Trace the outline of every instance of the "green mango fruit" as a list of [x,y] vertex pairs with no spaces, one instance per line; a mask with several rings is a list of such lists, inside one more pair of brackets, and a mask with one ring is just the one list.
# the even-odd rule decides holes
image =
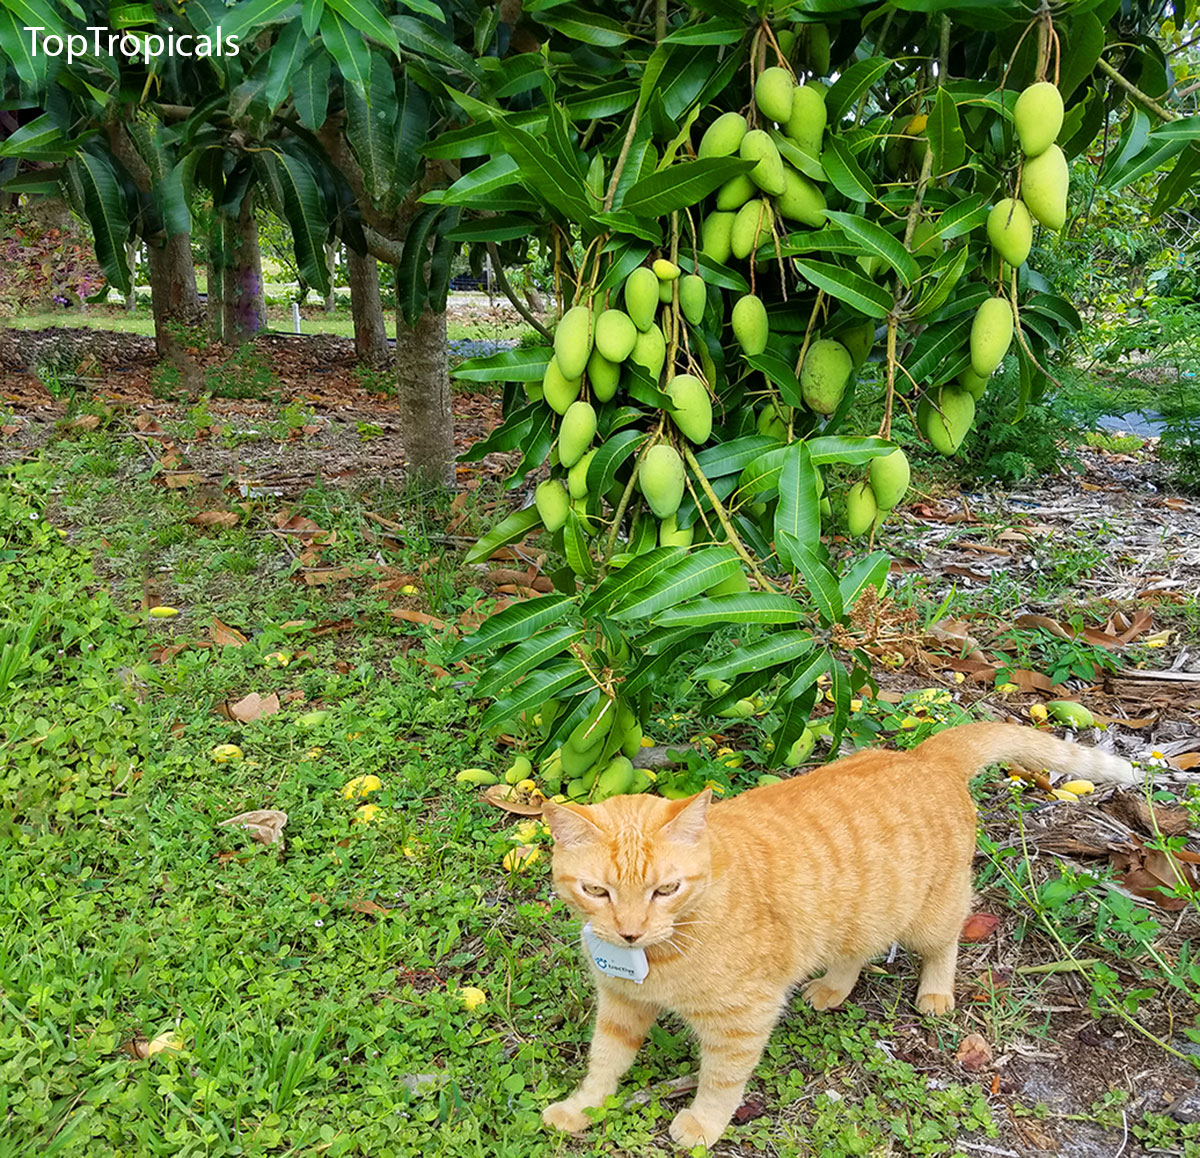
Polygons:
[[594,348],[608,361],[614,363],[623,362],[632,351],[639,331],[629,315],[618,309],[607,309],[596,320],[594,335]]
[[897,448],[888,454],[871,459],[868,469],[871,487],[878,507],[884,510],[890,510],[894,508],[909,488],[911,473],[907,457],[902,449]]
[[718,117],[703,134],[697,152],[698,158],[730,156],[737,153],[747,130],[747,119],[738,112],[727,112]]
[[758,109],[768,120],[785,124],[791,114],[793,91],[796,87],[792,74],[788,69],[776,66],[764,69],[758,76],[755,86],[755,99]]
[[839,334],[838,338],[850,353],[855,370],[861,368],[865,363],[874,345],[876,325],[873,321],[868,320],[844,330]]
[[677,546],[690,547],[693,541],[694,535],[694,526],[682,529],[677,528],[675,516],[672,515],[660,520],[658,541],[661,547]]
[[1043,153],[1026,161],[1022,175],[1021,189],[1022,197],[1032,214],[1043,226],[1056,231],[1062,228],[1066,220],[1069,179],[1068,165],[1063,150],[1056,145],[1050,145]]
[[781,777],[777,775],[768,773],[763,773],[758,776],[756,782],[756,787],[767,787],[774,784],[778,784],[783,782]]
[[828,27],[822,23],[808,23],[803,26],[806,41],[807,57],[812,72],[818,76],[825,76],[830,72],[832,42]]
[[805,404],[818,413],[826,415],[831,415],[840,403],[853,372],[853,361],[849,352],[840,342],[832,339],[821,339],[811,344],[807,352],[801,370],[801,387]]
[[674,281],[660,281],[658,295],[660,303],[664,304],[669,303],[674,299]]
[[576,401],[568,409],[561,423],[558,442],[560,463],[565,467],[569,468],[575,465],[588,450],[595,435],[597,426],[597,416],[595,410],[589,402]]
[[861,536],[871,528],[878,510],[877,502],[871,486],[866,482],[855,483],[849,490],[846,498],[847,528],[852,537]]
[[571,780],[564,789],[564,793],[571,802],[581,802],[586,801],[588,793],[588,786],[580,776]]
[[627,792],[634,778],[634,768],[629,758],[622,755],[613,758],[597,777],[593,799],[599,801]]
[[748,173],[744,173],[732,178],[720,187],[717,191],[715,204],[718,211],[731,211],[739,209],[748,201],[758,195],[759,189]]
[[782,411],[777,403],[772,402],[760,412],[757,420],[756,427],[758,433],[782,441],[787,438],[788,422],[790,414],[790,408],[786,408],[787,412]]
[[1033,243],[1033,222],[1027,207],[1021,199],[1003,198],[993,207],[987,219],[987,233],[992,246],[1008,264],[1015,268],[1020,267],[1027,259]]
[[814,84],[806,84],[794,88],[791,111],[782,131],[799,147],[815,157],[819,155],[828,117],[824,95]]
[[777,147],[765,130],[755,129],[747,132],[740,145],[739,154],[742,159],[757,162],[749,174],[754,184],[773,197],[783,193],[785,187],[783,163]]
[[735,303],[731,315],[731,322],[734,334],[744,353],[750,356],[755,356],[763,352],[766,348],[769,335],[769,326],[765,306],[757,295],[745,294]]
[[659,282],[653,271],[647,267],[641,266],[631,272],[624,285],[624,296],[625,311],[639,331],[646,331],[653,325],[659,302],[658,293]]
[[981,399],[986,390],[989,378],[976,374],[974,370],[968,366],[957,376],[957,384],[969,392],[976,401]]
[[628,360],[646,370],[656,384],[666,360],[666,345],[663,333],[657,325],[652,324],[648,329],[640,333]]
[[544,400],[557,413],[562,415],[578,397],[582,386],[581,378],[570,379],[563,375],[556,355],[552,355],[548,363],[543,377],[542,386]]
[[1021,92],[1014,107],[1013,116],[1014,125],[1022,151],[1029,158],[1040,156],[1055,142],[1062,127],[1064,116],[1064,105],[1062,96],[1057,87],[1048,81],[1042,81],[1029,86]]
[[660,281],[667,282],[677,280],[681,275],[681,269],[676,263],[665,258],[658,258],[652,264],[652,270]]
[[554,348],[559,367],[564,377],[568,379],[580,379],[584,372],[592,347],[594,316],[590,306],[580,305],[567,310],[560,321],[554,335]]
[[713,418],[711,402],[707,388],[703,381],[691,374],[677,375],[666,384],[665,391],[672,399],[675,409],[671,416],[678,429],[692,442],[698,444],[706,442],[711,435]]
[[814,749],[816,738],[815,734],[806,727],[797,738],[790,747],[785,762],[789,767],[794,767],[803,763],[807,759]]
[[739,699],[734,704],[715,714],[720,718],[727,719],[746,719],[752,716],[756,710],[753,701],[749,699]]
[[733,251],[733,222],[737,220],[737,214],[722,214],[722,212],[714,212],[706,217],[700,229],[700,243],[701,251],[710,261],[720,265],[727,264]]
[[655,516],[662,519],[675,514],[682,499],[685,486],[685,473],[682,459],[676,450],[664,443],[658,443],[646,453],[639,470],[639,480],[642,492]]
[[1073,727],[1091,727],[1095,725],[1095,718],[1088,708],[1078,702],[1060,700],[1048,702],[1046,708],[1050,718],[1057,722],[1067,724]]
[[796,36],[794,31],[788,27],[775,32],[776,41],[780,51],[785,58],[790,58],[791,54],[796,42]]
[[680,278],[678,291],[680,308],[687,321],[693,325],[698,325],[702,320],[707,302],[707,288],[703,278],[695,274],[690,274]]
[[986,300],[979,307],[973,321],[970,336],[971,369],[980,377],[989,378],[1002,361],[1010,346],[1014,330],[1014,319],[1011,305],[1005,297],[994,297]]
[[822,227],[826,221],[826,202],[823,192],[815,183],[789,166],[784,167],[784,191],[776,198],[775,207],[781,216],[814,227]]
[[471,768],[464,769],[457,773],[455,779],[456,783],[467,783],[479,786],[488,786],[498,783],[499,779],[496,775],[485,769]]
[[564,485],[557,479],[548,479],[539,484],[535,491],[535,506],[546,530],[551,533],[556,533],[567,522],[570,500]]
[[598,402],[605,402],[614,397],[619,385],[621,368],[619,363],[612,362],[603,356],[598,349],[593,349],[587,368],[587,376],[594,396]]
[[572,500],[586,499],[588,495],[587,476],[588,469],[599,448],[595,448],[586,452],[568,471],[568,491]]
[[733,256],[743,260],[756,251],[759,245],[772,237],[773,229],[773,212],[769,202],[764,199],[755,199],[748,202],[738,211],[731,232],[730,243]]
[[521,755],[516,757],[505,773],[505,782],[511,786],[532,777],[533,769],[531,761],[525,756]]
[[975,413],[975,401],[969,392],[953,386],[943,386],[938,392],[935,401],[924,397],[918,407],[917,421],[919,427],[938,451],[949,456],[955,453],[973,422]]

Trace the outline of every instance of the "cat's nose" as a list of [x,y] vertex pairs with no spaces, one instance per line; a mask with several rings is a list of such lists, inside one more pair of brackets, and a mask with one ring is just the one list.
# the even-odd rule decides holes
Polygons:
[[626,942],[631,944],[639,938],[640,934],[638,933],[622,933],[621,935]]

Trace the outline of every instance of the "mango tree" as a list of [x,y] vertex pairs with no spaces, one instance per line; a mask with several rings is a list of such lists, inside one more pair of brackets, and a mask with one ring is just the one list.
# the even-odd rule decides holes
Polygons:
[[[649,786],[629,763],[659,689],[732,624],[741,640],[685,667],[708,683],[717,716],[743,719],[769,703],[774,763],[812,749],[807,724],[819,697],[833,706],[825,725],[836,748],[853,691],[866,682],[890,560],[882,551],[830,550],[831,529],[867,544],[907,489],[910,470],[901,441],[921,438],[951,456],[973,423],[987,419],[989,379],[1005,361],[1015,368],[1023,401],[1045,390],[1054,353],[1080,318],[1036,267],[1036,242],[1063,227],[1068,206],[1067,165],[1131,97],[1117,165],[1124,174],[1194,150],[1195,121],[1143,125],[1142,103],[1154,99],[1132,82],[1112,83],[1108,40],[1151,77],[1161,52],[1121,23],[1132,9],[1104,0],[1029,13],[1022,4],[915,1],[773,4],[771,14],[730,2],[663,9],[655,29],[563,6],[529,6],[542,51],[506,57],[479,86],[452,94],[471,122],[435,146],[464,160],[464,176],[425,202],[470,211],[463,229],[484,245],[536,234],[552,254],[561,316],[552,344],[513,351],[464,366],[463,378],[507,381],[505,423],[467,457],[520,450],[511,485],[548,466],[532,503],[503,520],[472,551],[472,560],[540,532],[565,564],[552,576],[557,592],[500,610],[456,650],[484,661],[478,692],[495,698],[483,724],[527,735],[545,788],[580,800]],[[499,93],[539,92],[531,107],[510,109]],[[668,774],[658,785],[668,796],[696,785]]]

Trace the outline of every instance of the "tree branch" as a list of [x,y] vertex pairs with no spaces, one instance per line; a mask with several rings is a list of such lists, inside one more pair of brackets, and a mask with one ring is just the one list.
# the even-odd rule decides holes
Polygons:
[[496,244],[490,240],[487,244],[487,249],[492,267],[492,272],[500,288],[519,315],[543,337],[549,342],[553,342],[553,335],[528,309],[516,296],[505,276]]
[[1101,57],[1097,61],[1097,66],[1108,76],[1127,91],[1132,97],[1152,111],[1165,122],[1171,122],[1177,119],[1176,115],[1165,108],[1123,76],[1111,65]]

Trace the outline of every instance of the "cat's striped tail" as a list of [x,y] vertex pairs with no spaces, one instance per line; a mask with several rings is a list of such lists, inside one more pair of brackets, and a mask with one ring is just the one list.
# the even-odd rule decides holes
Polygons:
[[949,728],[931,737],[913,750],[914,754],[960,762],[969,777],[992,764],[1013,764],[1030,771],[1046,770],[1063,773],[1071,777],[1109,783],[1138,784],[1143,779],[1127,760],[1101,750],[1062,740],[1032,728],[1013,724],[980,722]]

